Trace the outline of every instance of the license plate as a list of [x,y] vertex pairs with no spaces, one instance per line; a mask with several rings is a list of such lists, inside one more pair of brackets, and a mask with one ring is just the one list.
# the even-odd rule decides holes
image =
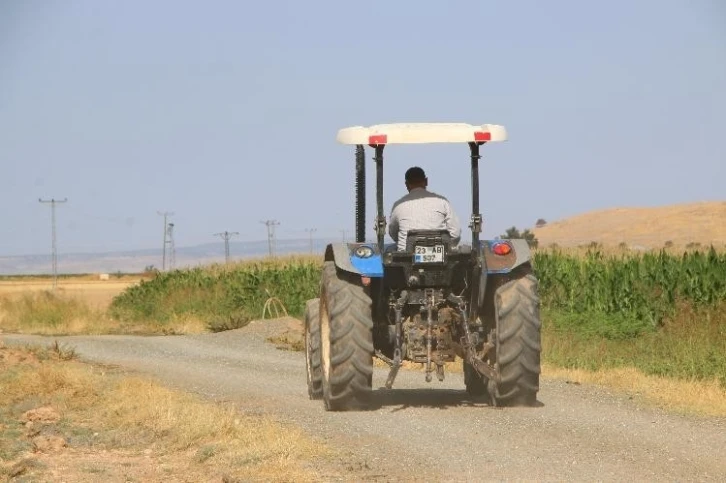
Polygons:
[[434,246],[415,246],[414,263],[444,263],[444,245],[436,245]]

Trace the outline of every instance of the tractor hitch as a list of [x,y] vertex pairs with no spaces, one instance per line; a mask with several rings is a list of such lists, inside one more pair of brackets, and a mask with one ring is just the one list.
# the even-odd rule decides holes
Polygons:
[[395,338],[394,355],[393,359],[388,358],[379,350],[375,351],[374,355],[389,365],[390,369],[385,385],[386,389],[391,389],[398,372],[402,364],[402,342],[401,338],[402,326],[402,314],[403,308],[407,302],[409,295],[407,291],[403,291],[400,298],[396,302],[394,307],[395,315]]
[[460,307],[463,315],[462,320],[462,327],[465,335],[461,338],[460,343],[464,350],[464,355],[467,362],[471,364],[478,373],[491,381],[499,382],[500,375],[497,369],[486,363],[483,359],[494,346],[490,341],[484,345],[482,354],[478,355],[472,340],[472,334],[469,325],[469,316],[466,304],[461,300]]

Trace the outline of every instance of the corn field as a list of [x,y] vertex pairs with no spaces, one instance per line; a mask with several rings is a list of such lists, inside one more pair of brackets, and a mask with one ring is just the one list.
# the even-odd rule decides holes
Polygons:
[[535,253],[534,266],[540,285],[540,295],[544,309],[555,309],[573,313],[594,313],[615,315],[641,321],[656,328],[665,316],[672,315],[678,304],[683,303],[696,307],[713,307],[726,300],[726,254],[712,249],[706,251],[696,251],[673,255],[665,252],[636,255],[605,255],[599,251],[590,251],[581,257],[563,255],[555,251]]
[[[589,251],[583,256],[568,255],[555,251],[539,251],[534,254],[534,269],[540,281],[540,294],[543,308],[576,314],[581,313],[607,314],[638,321],[655,327],[682,302],[698,307],[715,305],[726,300],[726,254],[712,250],[675,255],[664,252],[635,255],[605,255],[599,251]],[[251,317],[260,317],[266,300],[277,296],[291,316],[302,316],[305,301],[317,295],[321,262],[318,258],[299,257],[293,258],[242,263],[230,267],[218,266],[160,273],[154,279],[129,289],[114,300],[111,307],[112,314],[122,319],[153,319],[162,322],[181,315],[203,317],[243,313]]]

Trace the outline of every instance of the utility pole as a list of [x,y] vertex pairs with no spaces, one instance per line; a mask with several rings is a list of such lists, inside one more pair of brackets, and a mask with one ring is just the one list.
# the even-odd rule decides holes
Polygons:
[[266,220],[260,222],[267,226],[268,238],[268,249],[270,257],[274,256],[276,247],[275,244],[275,226],[281,224],[275,220]]
[[344,230],[340,230],[342,237],[342,242],[345,243],[346,241],[346,234],[348,230],[342,229]]
[[315,228],[309,228],[305,230],[305,231],[309,233],[310,239],[309,238],[310,246],[310,252],[312,255],[313,251],[313,233],[317,231],[317,229]]
[[239,233],[237,232],[230,232],[227,231],[223,232],[214,234],[214,236],[219,236],[224,240],[225,246],[225,264],[229,263],[229,241],[231,237],[235,235],[239,235]]
[[168,237],[167,241],[169,245],[169,269],[173,269],[175,265],[175,252],[174,233],[173,231],[174,227],[174,223],[169,223],[167,227]]
[[57,286],[57,250],[56,227],[56,204],[61,203],[67,203],[67,198],[60,200],[53,199],[47,200],[39,199],[39,203],[48,203],[51,205],[52,231],[52,261],[53,283],[52,287],[55,290]]
[[156,211],[159,215],[164,217],[163,245],[162,266],[162,271],[166,271],[166,255],[167,239],[168,227],[167,218],[175,214],[172,212],[166,212]]

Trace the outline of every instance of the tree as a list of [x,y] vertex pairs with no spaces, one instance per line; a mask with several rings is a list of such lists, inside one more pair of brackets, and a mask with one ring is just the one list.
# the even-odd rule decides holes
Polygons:
[[518,229],[514,226],[512,226],[506,230],[504,235],[500,235],[502,239],[517,239],[522,238],[521,234]]
[[525,239],[531,248],[536,248],[538,245],[538,241],[533,232],[528,229],[526,229],[521,232],[514,226],[513,226],[506,230],[504,234],[499,237],[502,239]]
[[547,223],[545,219],[541,218],[539,218],[536,222],[535,227],[538,228],[545,226]]
[[532,233],[529,229],[525,229],[521,234],[522,236],[528,243],[531,248],[537,248],[538,244],[538,241],[533,232]]

